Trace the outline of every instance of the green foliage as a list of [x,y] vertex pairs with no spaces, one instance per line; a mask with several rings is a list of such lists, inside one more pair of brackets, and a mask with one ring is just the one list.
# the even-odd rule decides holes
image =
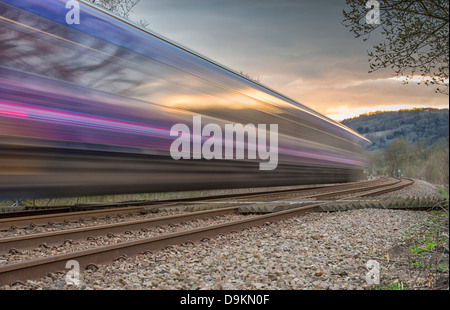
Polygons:
[[413,262],[415,263],[410,263],[411,266],[415,267],[420,268],[424,267],[424,263],[422,262],[416,263],[418,262]]
[[400,137],[393,141],[389,146],[384,152],[384,159],[388,167],[388,173],[392,176],[401,176],[397,174],[399,170],[402,171],[408,166],[413,159],[413,151],[414,147],[411,143],[407,141],[405,137]]
[[444,265],[438,265],[437,267],[437,271],[440,272],[447,272],[449,271],[449,267],[448,267]]
[[375,151],[379,149],[385,149],[397,138],[404,137],[410,142],[418,144],[423,148],[429,146],[442,138],[449,137],[449,109],[441,109],[423,108],[425,109],[402,110],[391,112],[385,112],[379,111],[372,113],[364,114],[354,118],[343,120],[342,124],[356,131],[372,141],[372,145],[368,146],[367,151]]
[[414,144],[408,141],[403,136],[393,141],[387,149],[383,150],[379,150],[369,153],[368,157],[370,164],[369,172],[375,175],[394,176],[398,177],[398,170],[401,170],[400,175],[418,179],[422,179],[435,184],[440,184],[444,186],[437,192],[443,197],[448,197],[449,171],[449,142],[448,138],[440,140],[428,147],[424,147],[419,143]]
[[440,197],[445,198],[449,198],[449,193],[448,189],[442,188],[442,187],[438,189],[438,193]]
[[397,283],[393,283],[386,285],[388,286],[384,286],[376,285],[375,288],[377,290],[404,290],[403,283],[401,282],[395,282]]
[[414,245],[410,247],[410,252],[415,254],[419,254],[425,252],[434,250],[437,246],[438,245],[437,241],[432,238],[434,237],[424,235],[422,238],[422,242],[418,244],[414,244]]
[[[342,121],[343,124],[358,132],[366,132],[365,127],[369,128],[369,132],[363,135],[374,143],[367,147],[368,157],[370,164],[369,173],[376,175],[397,176],[399,168],[403,176],[420,179],[436,184],[440,184],[448,188],[449,180],[449,109],[434,109],[428,108],[426,109],[402,110],[394,112],[378,112],[362,115],[358,117]],[[447,190],[441,189],[442,195]]]

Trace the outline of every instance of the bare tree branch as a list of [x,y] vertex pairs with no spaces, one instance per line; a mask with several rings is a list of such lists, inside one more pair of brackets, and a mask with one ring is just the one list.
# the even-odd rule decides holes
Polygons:
[[[346,0],[348,8],[343,11],[344,20],[342,24],[358,37],[362,37],[364,42],[373,37],[382,39],[381,43],[373,44],[373,51],[368,51],[370,72],[390,67],[397,76],[406,76],[409,80],[416,74],[422,75],[424,85],[435,85],[437,92],[448,95],[449,65],[449,2],[436,0],[379,0],[380,19],[381,23],[377,24],[369,24],[366,20],[366,15],[369,11],[366,7],[367,0]],[[377,36],[370,36],[373,32]]]
[[[140,0],[88,0],[88,1],[101,7],[105,9],[126,19],[129,19],[130,14],[132,13],[135,6],[140,3]],[[148,20],[142,19],[135,22],[143,28],[146,28],[149,24]]]

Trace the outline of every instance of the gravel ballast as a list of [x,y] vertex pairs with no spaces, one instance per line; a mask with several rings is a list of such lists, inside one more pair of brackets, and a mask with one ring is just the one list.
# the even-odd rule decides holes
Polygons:
[[[430,224],[434,215],[426,212],[391,210],[367,209],[333,213],[314,212],[261,227],[254,227],[244,231],[214,238],[200,243],[184,245],[115,262],[113,265],[101,266],[97,269],[82,272],[79,285],[67,285],[64,274],[53,274],[38,281],[28,281],[23,285],[6,286],[2,289],[187,289],[210,289],[227,290],[255,289],[262,290],[295,289],[318,290],[325,289],[342,290],[371,288],[366,282],[367,269],[365,264],[370,260],[382,260],[388,250],[392,248],[413,226]],[[383,279],[383,269],[379,275]]]
[[422,180],[415,180],[414,184],[399,190],[381,195],[375,196],[380,199],[398,197],[406,198],[411,197],[436,197],[438,194],[438,189],[434,185]]

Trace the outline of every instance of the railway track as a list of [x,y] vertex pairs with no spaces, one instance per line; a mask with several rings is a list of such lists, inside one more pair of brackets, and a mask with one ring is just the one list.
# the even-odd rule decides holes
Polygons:
[[97,203],[83,204],[67,205],[48,207],[37,206],[35,207],[27,207],[27,210],[2,212],[0,214],[0,220],[14,218],[31,216],[48,215],[63,213],[70,213],[92,211],[106,210],[105,212],[113,211],[107,209],[130,207],[130,210],[140,209],[143,206],[147,207],[152,206],[173,205],[179,203],[206,201],[211,201],[232,198],[242,198],[271,196],[279,194],[296,193],[298,192],[322,190],[327,191],[329,188],[334,189],[345,188],[353,186],[361,186],[365,183],[375,184],[385,182],[385,178],[382,178],[363,182],[353,182],[342,184],[331,184],[306,186],[300,189],[291,189],[277,190],[255,193],[251,193],[229,194],[198,197],[164,200],[149,200],[127,201],[112,203]]
[[[0,239],[0,257],[19,255],[24,251],[38,248],[53,249],[58,246],[64,248],[64,244],[72,244],[87,241],[93,241],[106,235],[110,239],[117,238],[116,234],[131,235],[136,231],[141,232],[150,231],[166,226],[176,226],[180,223],[203,221],[207,219],[221,218],[223,222],[203,225],[201,222],[199,227],[184,229],[182,225],[178,228],[158,235],[144,236],[138,234],[137,237],[111,244],[84,248],[66,253],[62,251],[58,253],[53,253],[49,256],[18,262],[12,262],[0,266],[0,285],[11,284],[18,281],[40,278],[51,272],[64,272],[67,261],[76,260],[82,268],[94,268],[98,264],[108,264],[115,260],[137,255],[141,253],[163,249],[171,245],[202,241],[206,238],[211,238],[219,234],[224,234],[254,226],[264,225],[306,212],[312,211],[329,202],[313,202],[306,205],[296,206],[291,204],[291,198],[300,199],[335,199],[373,196],[383,193],[400,189],[412,184],[412,180],[387,179],[348,185],[339,185],[335,187],[313,189],[284,193],[288,196],[278,202],[290,206],[288,210],[265,214],[239,215],[241,208],[252,204],[263,204],[280,197],[281,193],[270,193],[254,194],[236,197],[228,197],[228,203],[234,205],[206,211],[190,212],[174,215],[159,216],[146,219],[126,221],[112,224],[95,225],[78,228],[46,232],[20,236],[5,237]],[[152,211],[156,208],[168,208],[181,203],[180,202],[146,208],[141,207],[132,212]],[[83,213],[83,217],[91,216],[105,210],[96,210]],[[49,220],[49,216],[56,218],[64,215],[58,214],[46,215],[42,223]],[[22,220],[23,225],[37,219],[17,219],[8,219],[14,221]],[[212,203],[225,202],[223,198],[210,199]],[[108,210],[108,216],[123,209]],[[124,211],[130,213],[133,206]]]
[[100,218],[119,216],[126,216],[133,214],[145,213],[154,211],[155,212],[162,208],[175,207],[180,204],[185,205],[188,203],[210,203],[215,202],[223,204],[224,199],[230,203],[244,202],[249,199],[268,200],[272,200],[281,195],[291,194],[295,196],[320,193],[332,195],[336,191],[341,189],[352,190],[357,190],[367,185],[374,186],[378,186],[384,184],[389,185],[399,181],[390,181],[386,179],[378,179],[374,180],[361,182],[356,182],[331,186],[316,186],[311,188],[287,190],[248,194],[228,195],[224,195],[209,197],[199,197],[179,200],[149,201],[126,202],[106,205],[90,206],[93,210],[69,212],[70,207],[61,207],[55,208],[55,214],[51,210],[33,211],[33,215],[26,215],[22,212],[15,214],[4,215],[0,220],[0,231],[21,228],[60,224],[83,220],[93,220]]

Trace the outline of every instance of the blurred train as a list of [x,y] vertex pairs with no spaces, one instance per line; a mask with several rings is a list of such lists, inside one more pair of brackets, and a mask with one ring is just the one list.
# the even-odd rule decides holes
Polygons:
[[[89,195],[228,188],[275,186],[353,181],[360,175],[366,163],[362,150],[367,140],[348,128],[296,102],[269,88],[192,51],[84,1],[80,1],[80,23],[68,24],[66,2],[61,0],[1,0],[0,5],[0,200]],[[193,116],[200,116],[204,123],[214,123],[222,127],[226,124],[278,124],[278,164],[275,170],[259,170],[260,160],[246,159],[186,159],[174,160],[168,151],[175,138],[169,134],[172,126],[179,123],[192,126]]]

